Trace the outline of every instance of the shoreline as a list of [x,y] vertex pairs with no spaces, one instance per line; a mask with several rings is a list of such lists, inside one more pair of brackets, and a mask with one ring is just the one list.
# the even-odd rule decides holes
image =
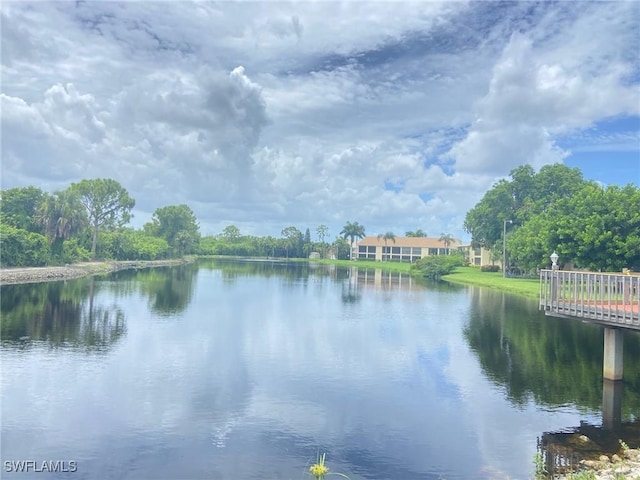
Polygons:
[[188,258],[145,261],[106,261],[84,262],[62,266],[24,267],[0,268],[0,286],[7,285],[38,283],[74,279],[95,275],[106,274],[122,270],[184,265],[196,261],[192,256]]

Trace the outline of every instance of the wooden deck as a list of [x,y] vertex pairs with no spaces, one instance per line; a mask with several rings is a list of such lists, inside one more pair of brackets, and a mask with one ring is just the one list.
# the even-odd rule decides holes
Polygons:
[[640,275],[581,272],[555,270],[541,270],[540,275],[540,309],[544,310],[547,315],[568,318],[572,318],[615,327],[640,330]]

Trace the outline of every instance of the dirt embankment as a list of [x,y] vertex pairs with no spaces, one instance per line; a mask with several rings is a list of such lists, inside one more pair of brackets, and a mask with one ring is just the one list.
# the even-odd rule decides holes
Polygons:
[[193,262],[194,258],[187,258],[185,259],[176,259],[152,261],[125,261],[103,262],[86,262],[61,266],[37,267],[11,268],[0,269],[0,285],[31,283],[54,281],[77,278],[92,275],[109,273],[120,270],[146,268],[179,265]]

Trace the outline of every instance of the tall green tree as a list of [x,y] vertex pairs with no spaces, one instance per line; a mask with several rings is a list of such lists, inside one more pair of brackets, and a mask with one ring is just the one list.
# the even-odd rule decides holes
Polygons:
[[46,195],[40,188],[29,186],[8,189],[0,192],[0,223],[8,225],[34,233],[40,232],[40,227],[35,220],[38,210]]
[[41,227],[44,234],[50,241],[52,253],[58,260],[62,260],[63,242],[86,228],[88,220],[79,197],[73,190],[69,190],[60,191],[46,196],[38,209],[35,217],[36,221]]
[[290,252],[292,256],[300,256],[301,252],[301,248],[303,243],[303,235],[300,230],[293,226],[288,226],[281,231],[281,233],[284,238],[284,244],[286,252],[286,256],[288,259]]
[[555,250],[560,257],[559,262],[561,266],[571,263],[579,267],[594,270],[619,271],[623,268],[640,269],[640,189],[630,184],[624,187],[610,186],[604,189],[593,183],[587,183],[571,197],[558,199],[543,212],[534,216],[507,239],[508,249],[516,262],[526,269],[533,269],[537,267],[549,267],[549,254]]
[[495,184],[473,208],[467,213],[464,223],[465,230],[472,235],[472,243],[474,247],[484,247],[489,248],[502,241],[503,229],[503,222],[510,219],[513,223],[511,230],[513,232],[531,218],[547,210],[549,206],[562,199],[571,197],[586,184],[593,182],[585,181],[580,170],[576,168],[570,168],[560,164],[543,166],[537,174],[530,165],[520,166],[510,172],[511,180],[501,180]]
[[223,238],[230,242],[236,242],[240,237],[240,231],[238,227],[234,225],[228,225],[223,229],[222,234]]
[[344,239],[350,239],[350,251],[349,258],[352,259],[353,247],[354,242],[356,238],[362,239],[365,235],[365,228],[357,222],[353,222],[347,221],[340,234]]
[[316,229],[316,233],[317,235],[321,245],[322,255],[323,258],[326,257],[326,253],[327,247],[325,240],[328,236],[329,234],[329,230],[327,226],[323,224],[320,224]]
[[[391,257],[387,249],[387,245],[388,241],[392,241],[394,244],[396,238],[395,234],[390,231],[388,231],[383,234],[380,234],[376,237],[380,240],[381,238],[384,242],[384,246],[385,246],[384,250],[386,253],[386,258],[387,260]],[[382,256],[383,260],[385,259],[385,255]]]
[[126,189],[115,180],[111,179],[89,179],[71,185],[70,189],[79,196],[80,200],[86,211],[93,231],[91,252],[92,258],[95,258],[98,232],[100,228],[111,228],[120,227],[129,222],[131,215],[130,213],[135,204],[135,200],[130,197]]
[[448,249],[449,247],[455,239],[453,235],[449,233],[441,233],[440,238],[439,236],[439,241],[443,242],[446,248]]
[[195,250],[200,240],[199,225],[196,217],[193,211],[185,204],[181,204],[162,207],[155,210],[152,216],[152,221],[144,225],[145,232],[165,239],[175,254],[181,255],[190,253]]

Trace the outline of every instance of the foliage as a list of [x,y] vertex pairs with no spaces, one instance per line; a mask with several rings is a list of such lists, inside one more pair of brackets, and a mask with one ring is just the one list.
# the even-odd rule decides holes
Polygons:
[[510,219],[513,223],[506,239],[507,249],[512,262],[527,271],[549,267],[549,254],[555,250],[560,257],[559,266],[569,265],[594,270],[619,271],[623,268],[640,269],[640,189],[630,184],[624,187],[612,186],[604,188],[594,182],[584,180],[580,171],[557,164],[545,166],[536,174],[530,166],[519,167],[510,173],[511,179],[498,182],[466,216],[464,227],[471,234],[473,246],[484,246],[496,250],[500,248],[502,241],[504,221]]
[[240,237],[240,232],[239,228],[234,225],[229,225],[224,228],[222,232],[222,237],[228,241],[233,242],[237,241]]
[[198,222],[192,210],[185,204],[161,207],[154,211],[151,222],[144,225],[144,230],[147,234],[165,239],[171,248],[173,254],[182,255],[192,253],[196,251],[200,238]]
[[[350,245],[352,246],[356,238],[362,239],[365,235],[365,228],[357,222],[353,222],[347,221],[345,225],[339,235],[345,239],[350,238]],[[351,249],[350,254],[351,256]]]
[[534,456],[534,464],[535,468],[534,479],[543,479],[547,478],[547,472],[546,468],[544,464],[544,458],[542,452],[536,452]]
[[35,218],[39,207],[45,198],[45,194],[41,189],[31,186],[8,189],[0,192],[0,223],[34,233],[40,233],[40,226],[36,223]]
[[444,275],[448,274],[454,271],[457,267],[461,267],[465,261],[461,255],[444,255],[442,256],[428,256],[424,257],[413,264],[411,269],[412,273],[429,279],[438,280]]
[[0,266],[5,267],[39,266],[46,265],[50,258],[50,247],[46,238],[42,235],[8,225],[0,224]]
[[574,197],[561,199],[552,205],[544,212],[534,217],[509,237],[507,243],[512,259],[524,268],[532,270],[536,267],[549,267],[549,253],[555,250],[560,257],[559,262],[561,267],[569,263],[579,267],[594,270],[620,271],[624,268],[640,269],[640,189],[628,184],[626,187],[610,186],[604,189],[594,184],[585,184]]
[[62,254],[60,259],[62,263],[67,263],[67,264],[91,260],[91,253],[87,250],[81,245],[79,243],[77,238],[72,238],[62,244]]
[[167,258],[170,252],[170,247],[165,239],[152,236],[147,234],[143,231],[139,231],[131,229],[121,229],[117,231],[99,233],[97,244],[97,253],[101,258],[119,260],[157,260]]
[[46,195],[39,207],[36,216],[36,221],[42,228],[43,232],[50,242],[52,259],[59,261],[63,261],[63,242],[67,239],[83,230],[86,226],[87,222],[87,218],[84,212],[79,198],[73,191],[65,190]]
[[483,265],[480,267],[480,271],[485,272],[498,272],[500,269],[501,268],[497,265]]
[[421,229],[419,229],[415,231],[407,231],[405,234],[406,237],[427,237],[427,234]]
[[502,240],[503,220],[512,220],[515,228],[519,227],[534,216],[543,212],[551,205],[563,198],[571,198],[583,185],[590,183],[583,179],[582,174],[579,169],[572,169],[561,164],[543,166],[537,174],[530,165],[520,166],[510,172],[511,181],[501,180],[490,189],[476,206],[468,212],[465,218],[464,229],[472,235],[472,245],[476,247],[483,246],[489,248]]
[[321,253],[321,257],[325,259],[326,255],[328,246],[325,240],[329,236],[329,231],[327,226],[321,223],[316,229],[316,233],[318,236],[320,245],[319,252]]
[[302,249],[303,241],[303,236],[302,232],[293,226],[289,226],[284,228],[281,233],[284,238],[284,245],[287,259],[289,256],[296,257],[302,257],[303,255]]
[[127,190],[114,179],[86,179],[71,185],[70,190],[78,195],[82,204],[86,210],[87,215],[93,230],[91,253],[95,259],[98,230],[102,227],[109,228],[120,227],[129,222],[131,209],[135,206],[135,200],[129,196]]
[[454,239],[453,235],[449,233],[441,233],[440,238],[439,236],[439,241],[443,242],[445,246],[446,249],[450,246]]
[[396,238],[395,234],[391,231],[387,231],[387,232],[383,234],[379,234],[377,237],[379,241],[381,238],[384,242],[385,249],[383,251],[385,252],[382,257],[383,261],[388,259],[390,258],[390,254],[387,250],[387,244],[390,239],[394,244]]
[[334,252],[336,259],[341,260],[345,260],[350,259],[351,249],[349,244],[345,238],[337,237],[331,246]]

